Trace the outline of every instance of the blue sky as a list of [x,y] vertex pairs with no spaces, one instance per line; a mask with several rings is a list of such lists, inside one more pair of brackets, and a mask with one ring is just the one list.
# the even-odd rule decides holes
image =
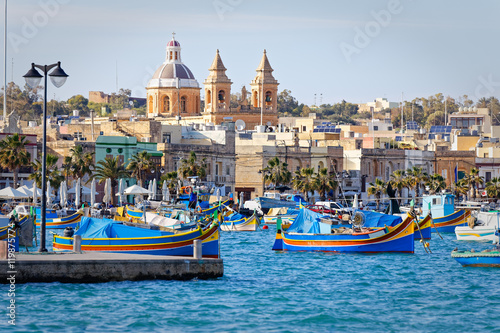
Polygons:
[[[62,88],[49,87],[49,96],[61,100],[80,93],[87,97],[89,91],[98,90],[110,93],[116,90],[116,66],[118,70],[118,87],[132,89],[134,96],[145,97],[145,84],[164,59],[166,46],[173,30],[182,47],[182,58],[202,86],[218,48],[232,83],[233,92],[241,90],[242,85],[249,87],[265,48],[277,79],[280,83],[279,90],[289,89],[300,102],[312,104],[316,93],[318,105],[321,93],[323,103],[335,103],[344,99],[351,102],[367,102],[383,96],[392,101],[400,101],[402,91],[406,100],[441,92],[454,98],[467,93],[474,101],[483,96],[500,96],[499,35],[500,37],[500,1],[427,1],[395,0],[387,1],[369,0],[363,1],[219,0],[163,1],[31,0],[18,1],[8,0],[8,55],[7,78],[24,85],[23,77],[31,63],[48,64],[60,60],[64,69],[70,76]],[[3,37],[3,13],[1,31]]]

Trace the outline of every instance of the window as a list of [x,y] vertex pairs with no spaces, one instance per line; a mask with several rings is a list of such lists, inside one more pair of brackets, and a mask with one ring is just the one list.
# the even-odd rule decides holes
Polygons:
[[441,205],[441,199],[440,197],[438,198],[433,198],[432,201],[432,205]]
[[485,182],[487,182],[491,181],[491,172],[485,172]]
[[388,129],[390,131],[392,131],[392,126],[389,126]]
[[166,113],[170,111],[170,100],[169,96],[165,96],[163,99],[163,112]]
[[110,154],[112,151],[112,149],[110,148],[106,148],[106,153]]
[[228,164],[226,167],[226,175],[229,176],[230,174],[230,167]]
[[225,94],[224,90],[220,90],[218,93],[218,99],[220,103],[223,103],[225,100]]
[[148,107],[150,113],[153,113],[153,97],[151,96],[149,96]]
[[446,179],[447,177],[447,171],[448,170],[444,169],[442,171],[442,177]]
[[187,97],[183,96],[182,95],[180,104],[181,108],[181,112],[186,112],[186,98]]
[[373,129],[374,131],[378,131],[378,126],[374,126]]
[[175,52],[175,60],[179,59],[178,58],[177,52]]
[[267,105],[271,105],[272,101],[272,95],[271,91],[267,91],[265,97],[266,106]]
[[209,90],[207,90],[206,95],[206,103],[209,104],[211,103],[211,91]]
[[172,60],[172,51],[170,51],[170,55],[169,59]]
[[307,127],[306,126],[302,126],[302,131],[305,132],[307,131]]
[[163,143],[171,143],[171,133],[163,133]]
[[118,153],[121,154],[123,153],[123,148],[118,148]]

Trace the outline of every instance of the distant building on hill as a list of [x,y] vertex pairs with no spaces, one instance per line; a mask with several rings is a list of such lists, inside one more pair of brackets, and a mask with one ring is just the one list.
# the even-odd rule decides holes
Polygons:
[[400,104],[397,102],[390,102],[385,98],[376,98],[373,102],[363,103],[357,104],[359,108],[359,112],[369,112],[373,111],[375,112],[379,112],[385,109],[390,109],[399,107]]

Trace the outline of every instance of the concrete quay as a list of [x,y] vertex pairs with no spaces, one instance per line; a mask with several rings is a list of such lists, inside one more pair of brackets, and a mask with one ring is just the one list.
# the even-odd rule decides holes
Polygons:
[[132,281],[147,280],[187,280],[195,278],[202,279],[218,278],[223,276],[223,260],[210,258],[196,259],[192,257],[180,257],[99,252],[85,252],[83,253],[46,253],[42,254],[36,253],[30,254],[16,253],[15,258],[0,260],[0,283],[4,284],[13,282],[7,279],[15,276],[15,283],[44,282],[85,283],[91,283],[128,280]]

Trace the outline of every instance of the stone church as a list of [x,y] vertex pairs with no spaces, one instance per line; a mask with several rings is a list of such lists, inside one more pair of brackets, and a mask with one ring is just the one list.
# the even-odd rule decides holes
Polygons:
[[156,71],[147,86],[147,103],[148,117],[173,123],[199,123],[219,125],[223,122],[243,120],[247,129],[252,129],[258,125],[277,125],[278,121],[277,104],[278,82],[272,74],[273,70],[270,64],[265,49],[259,65],[256,70],[257,74],[250,84],[251,89],[249,101],[246,87],[242,88],[241,97],[237,107],[230,108],[230,101],[232,81],[228,77],[218,49],[209,70],[209,75],[203,83],[204,87],[205,100],[204,109],[200,108],[200,86],[191,71],[181,60],[181,47],[179,42],[173,37],[167,44],[165,61]]

